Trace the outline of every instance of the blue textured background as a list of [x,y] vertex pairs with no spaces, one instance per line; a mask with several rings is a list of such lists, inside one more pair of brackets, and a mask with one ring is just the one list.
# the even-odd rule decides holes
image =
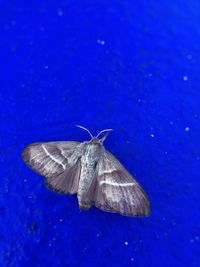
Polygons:
[[[180,267],[200,267],[200,198],[199,194],[200,182],[200,143],[199,139],[200,95],[200,2],[196,0],[188,1],[145,1],[56,1],[0,1],[0,129],[1,133],[0,146],[1,176],[0,199],[0,267],[52,266],[73,267],[91,266]],[[85,126],[95,133],[107,127],[116,129],[105,142],[106,148],[113,152],[148,192],[152,205],[152,215],[147,218],[131,218],[103,212],[94,208],[86,212],[79,211],[76,196],[58,195],[46,189],[42,177],[30,170],[22,161],[21,152],[27,144],[38,141],[69,140],[83,141],[89,139],[87,133],[75,127],[75,123]]]

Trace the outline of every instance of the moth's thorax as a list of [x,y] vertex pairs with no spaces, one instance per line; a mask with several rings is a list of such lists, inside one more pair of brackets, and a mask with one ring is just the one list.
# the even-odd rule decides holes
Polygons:
[[95,139],[90,140],[92,141],[87,142],[86,147],[85,156],[88,160],[89,161],[96,161],[98,160],[100,155],[101,155],[103,149],[103,145],[102,145],[97,138],[97,140]]

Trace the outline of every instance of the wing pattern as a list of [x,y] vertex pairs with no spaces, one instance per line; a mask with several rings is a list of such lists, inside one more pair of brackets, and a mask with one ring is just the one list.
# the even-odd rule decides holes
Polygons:
[[79,158],[80,150],[80,143],[78,142],[68,141],[70,142],[57,142],[35,143],[30,145],[25,148],[22,154],[24,161],[34,170],[47,178],[46,181],[47,186],[54,190],[58,192],[69,193],[76,193],[78,189],[78,185],[79,181],[81,167]]
[[97,167],[96,188],[94,200],[96,207],[105,211],[112,212],[117,212],[123,215],[132,216],[144,216],[149,214],[150,210],[150,206],[148,198],[144,191],[138,183],[128,172],[121,164],[110,152],[106,151],[100,160]]

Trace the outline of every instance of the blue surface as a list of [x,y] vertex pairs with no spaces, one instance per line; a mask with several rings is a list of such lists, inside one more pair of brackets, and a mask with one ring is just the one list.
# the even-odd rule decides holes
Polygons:
[[[56,1],[0,1],[0,56],[1,60],[0,81],[1,180],[0,195],[0,267],[52,266],[73,267],[91,266],[180,267],[200,267],[200,143],[199,139],[200,97],[200,1],[193,1],[149,1]],[[26,145],[38,141],[71,140],[83,141],[88,139],[87,133],[75,127],[75,124],[83,125],[95,133],[107,127],[115,129],[104,144],[127,168],[137,179],[148,193],[152,204],[152,215],[147,218],[131,218],[103,212],[94,208],[86,212],[79,211],[76,196],[58,195],[46,189],[42,177],[30,170],[22,161],[21,152]]]

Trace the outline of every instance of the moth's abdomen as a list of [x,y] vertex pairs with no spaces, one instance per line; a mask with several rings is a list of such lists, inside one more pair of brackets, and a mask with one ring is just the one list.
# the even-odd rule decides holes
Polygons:
[[93,183],[95,178],[94,176],[95,174],[96,162],[94,161],[91,162],[90,160],[88,163],[88,160],[84,155],[81,160],[81,173],[79,182],[78,195],[79,206],[84,209],[87,209],[91,207],[92,199],[92,197],[91,192],[92,192],[91,188],[93,187]]

